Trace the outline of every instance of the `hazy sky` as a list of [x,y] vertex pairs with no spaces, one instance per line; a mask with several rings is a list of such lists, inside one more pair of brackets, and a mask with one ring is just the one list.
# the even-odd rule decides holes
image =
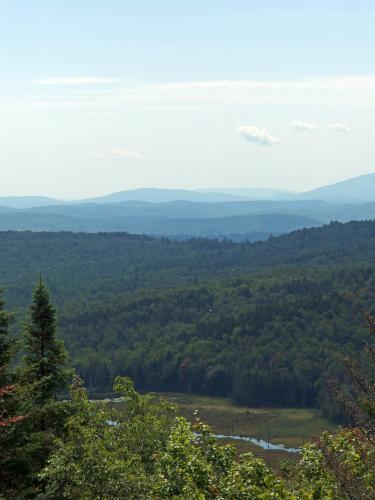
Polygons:
[[269,187],[307,189],[353,176],[375,171],[375,1],[370,1],[190,0],[0,0],[0,143],[1,159],[0,195],[42,194],[68,198],[96,195],[137,187],[207,188],[212,187]]

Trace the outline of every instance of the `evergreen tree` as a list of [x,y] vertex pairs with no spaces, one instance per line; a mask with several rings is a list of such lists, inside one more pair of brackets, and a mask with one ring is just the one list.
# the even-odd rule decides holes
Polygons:
[[57,336],[55,310],[50,300],[48,291],[41,277],[33,293],[33,299],[30,311],[30,322],[25,324],[23,335],[23,348],[25,353],[20,370],[22,383],[27,386],[28,392],[36,406],[42,406],[51,400],[55,402],[58,392],[65,388],[69,377],[69,372],[66,368],[67,355],[62,341]]
[[24,355],[18,372],[19,378],[19,393],[23,404],[22,409],[26,419],[20,424],[19,443],[17,450],[17,467],[23,482],[22,491],[30,491],[31,498],[39,492],[44,492],[44,485],[37,477],[52,450],[55,439],[62,434],[69,409],[67,403],[57,401],[57,394],[65,388],[69,378],[70,370],[66,368],[67,355],[62,341],[57,338],[57,332],[55,310],[50,300],[48,291],[41,277],[33,293],[33,298],[30,310],[30,321],[24,325],[22,344]]

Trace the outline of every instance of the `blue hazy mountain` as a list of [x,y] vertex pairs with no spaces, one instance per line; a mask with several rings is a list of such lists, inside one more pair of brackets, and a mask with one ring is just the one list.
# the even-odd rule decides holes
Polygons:
[[243,188],[229,188],[201,189],[197,191],[204,193],[222,193],[233,196],[245,197],[252,200],[287,199],[291,199],[300,193],[296,191],[285,190],[281,189],[263,188]]
[[326,224],[332,221],[347,222],[351,220],[362,220],[375,219],[375,174],[369,174],[303,193],[279,192],[272,190],[263,190],[268,199],[252,200],[241,195],[246,194],[251,195],[251,189],[243,188],[234,189],[233,195],[228,193],[162,189],[143,189],[123,191],[102,197],[72,202],[65,202],[42,196],[20,197],[0,197],[0,230],[63,231],[104,232],[115,231],[123,231],[139,234],[161,235],[175,237],[186,237],[198,236],[243,238],[245,234],[251,239],[258,237],[265,238],[271,234],[279,234],[302,228]]
[[295,215],[303,215],[314,218],[321,213],[324,220],[331,217],[333,208],[331,204],[324,202],[312,200],[272,201],[264,200],[252,201],[204,202],[195,202],[183,200],[166,202],[123,201],[118,203],[92,203],[66,204],[31,208],[32,212],[63,214],[84,217],[143,216],[160,216],[179,219],[192,218],[213,218],[246,215],[257,215],[269,213],[281,213]]
[[135,234],[144,234],[160,236],[181,237],[224,237],[228,235],[237,236],[248,236],[252,239],[251,235],[262,234],[265,238],[272,234],[280,234],[303,228],[321,225],[321,221],[298,215],[276,214],[264,214],[249,216],[237,216],[216,218],[176,219],[164,216],[130,216],[92,217],[80,217],[63,214],[27,211],[19,211],[0,215],[0,230],[63,231],[86,232],[112,232],[123,231]]
[[204,202],[175,201],[159,203],[154,203],[135,201],[129,201],[117,203],[94,203],[64,204],[52,206],[37,207],[24,211],[45,214],[65,215],[70,217],[104,219],[108,221],[114,217],[164,217],[177,220],[186,219],[212,219],[239,216],[248,216],[272,214],[280,214],[294,216],[301,216],[325,223],[335,220],[343,222],[351,220],[375,219],[375,203],[351,204],[332,203],[316,200],[289,200],[283,201],[265,200],[257,201],[215,202],[208,203]]
[[12,213],[13,212],[17,210],[17,209],[12,208],[7,206],[1,206],[0,204],[0,214]]
[[179,189],[168,189],[146,188],[140,188],[142,189],[127,190],[114,193],[105,196],[84,200],[85,202],[104,203],[116,203],[128,201],[142,201],[152,203],[156,203],[182,200],[186,201],[201,202],[221,202],[247,200],[249,196],[241,196],[234,194],[228,194],[220,192],[200,192],[191,190]]
[[4,196],[0,198],[0,205],[4,207],[8,207],[18,209],[24,209],[42,206],[47,206],[56,205],[64,202],[59,200],[43,196]]
[[325,186],[296,195],[301,199],[313,199],[334,202],[350,202],[363,203],[371,201],[375,201],[375,173],[372,173],[345,180],[340,182]]
[[292,191],[263,188],[228,188],[192,191],[193,190],[161,189],[147,188],[123,191],[82,201],[98,203],[116,203],[130,201],[140,201],[156,203],[175,201],[185,201],[210,203],[236,201],[265,200],[283,201],[300,200],[318,200],[335,203],[363,203],[375,201],[375,173],[359,176],[301,193]]
[[18,209],[23,209],[61,205],[75,205],[93,203],[103,205],[131,202],[162,203],[181,201],[200,203],[220,203],[250,201],[279,201],[318,200],[333,203],[362,203],[375,202],[375,173],[348,179],[337,183],[301,193],[291,191],[266,188],[251,188],[243,187],[206,190],[168,189],[146,188],[126,190],[113,193],[104,196],[67,202],[44,196],[6,196],[0,197],[0,206]]
[[99,232],[124,231],[139,234],[159,235],[175,237],[203,236],[216,237],[230,236],[237,239],[246,235],[253,239],[255,233],[263,239],[272,234],[279,234],[306,227],[322,225],[334,220],[342,222],[353,220],[362,220],[375,219],[375,203],[361,204],[335,204],[321,201],[309,200],[281,201],[264,201],[200,203],[184,201],[177,201],[162,203],[150,203],[135,201],[102,204],[90,203],[54,205],[21,210],[7,207],[0,207],[0,230],[63,231]]

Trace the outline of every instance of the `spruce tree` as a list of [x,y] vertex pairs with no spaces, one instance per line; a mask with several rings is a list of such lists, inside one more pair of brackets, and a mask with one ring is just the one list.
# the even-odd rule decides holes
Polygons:
[[41,277],[33,293],[33,299],[30,310],[30,321],[24,327],[22,342],[25,354],[21,367],[21,380],[28,388],[29,395],[36,406],[42,406],[48,402],[55,401],[59,391],[65,388],[70,373],[66,368],[67,355],[62,341],[57,336],[55,309],[50,300],[48,291]]
[[18,371],[19,389],[19,394],[22,401],[22,409],[25,420],[20,424],[19,443],[17,454],[17,460],[19,475],[24,481],[19,486],[24,492],[30,488],[35,492],[43,492],[45,486],[38,478],[39,471],[44,467],[54,445],[54,441],[62,434],[67,413],[67,404],[57,400],[58,393],[66,387],[70,372],[66,367],[67,355],[63,343],[57,336],[55,309],[50,299],[49,293],[41,277],[34,289],[29,321],[24,324],[21,341],[24,354]]

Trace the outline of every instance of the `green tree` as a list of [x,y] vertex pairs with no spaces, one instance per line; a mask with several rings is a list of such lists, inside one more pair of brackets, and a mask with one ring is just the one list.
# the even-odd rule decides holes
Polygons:
[[57,400],[58,393],[66,387],[71,371],[66,368],[67,355],[62,341],[57,336],[55,310],[50,300],[49,294],[41,277],[33,293],[33,299],[30,309],[30,321],[25,323],[21,341],[24,354],[18,371],[19,383],[19,396],[22,401],[23,414],[27,417],[20,425],[19,442],[17,450],[17,458],[23,491],[29,491],[30,497],[44,489],[44,485],[37,479],[37,475],[43,467],[50,453],[56,438],[60,436],[69,410],[69,404]]
[[277,499],[294,500],[305,498],[302,496],[297,497],[287,489],[283,481],[267,468],[263,460],[255,458],[251,453],[243,454],[238,460],[234,447],[230,445],[220,445],[208,426],[198,421],[192,425],[181,417],[176,419],[165,449],[161,450],[157,458],[155,475],[150,498],[169,498],[185,500],[227,499],[250,500],[266,500]]
[[66,387],[70,371],[66,368],[67,356],[63,343],[57,336],[55,309],[50,300],[48,291],[41,277],[33,293],[33,299],[30,311],[30,321],[25,324],[22,340],[23,349],[25,353],[20,370],[20,378],[23,384],[27,386],[27,390],[35,405],[42,406],[52,400],[56,400],[58,392]]
[[72,413],[66,424],[66,434],[56,442],[56,448],[40,476],[47,485],[47,493],[52,498],[62,498],[88,500],[109,498],[114,500],[140,498],[153,498],[148,495],[154,480],[155,458],[160,451],[165,448],[174,415],[174,407],[170,404],[158,401],[151,395],[143,395],[136,393],[131,379],[117,377],[114,389],[124,397],[121,410],[112,410],[108,404],[90,402],[81,380],[76,377],[71,387],[72,395]]

